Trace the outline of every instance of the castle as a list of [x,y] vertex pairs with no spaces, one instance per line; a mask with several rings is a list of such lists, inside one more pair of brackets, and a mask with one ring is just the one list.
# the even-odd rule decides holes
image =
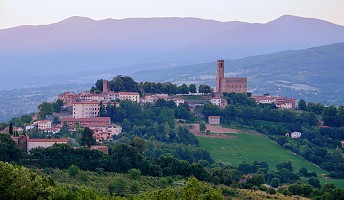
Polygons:
[[218,60],[217,63],[217,69],[216,88],[216,94],[221,96],[224,92],[231,93],[233,92],[238,93],[247,93],[247,78],[238,78],[234,77],[228,78],[230,77],[224,77],[224,60]]

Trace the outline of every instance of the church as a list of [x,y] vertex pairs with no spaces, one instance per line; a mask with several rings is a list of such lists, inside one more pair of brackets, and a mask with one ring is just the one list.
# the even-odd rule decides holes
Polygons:
[[216,94],[222,96],[222,95],[224,92],[229,93],[235,92],[236,93],[247,93],[247,78],[237,77],[224,77],[224,60],[218,60],[217,63],[217,69],[216,88]]

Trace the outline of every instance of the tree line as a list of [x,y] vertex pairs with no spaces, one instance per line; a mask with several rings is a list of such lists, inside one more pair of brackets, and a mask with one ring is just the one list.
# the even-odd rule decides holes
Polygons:
[[[189,85],[183,84],[179,86],[175,84],[168,82],[164,83],[146,82],[142,82],[138,83],[134,81],[131,77],[127,76],[122,76],[118,75],[109,81],[109,87],[110,91],[119,92],[123,91],[128,92],[138,92],[146,94],[166,94],[170,95],[181,94],[197,93],[197,88],[195,84],[191,84]],[[103,92],[103,78],[96,81],[95,85],[91,87],[90,92],[99,93]],[[203,84],[198,87],[198,93],[210,94],[211,90],[210,86]]]

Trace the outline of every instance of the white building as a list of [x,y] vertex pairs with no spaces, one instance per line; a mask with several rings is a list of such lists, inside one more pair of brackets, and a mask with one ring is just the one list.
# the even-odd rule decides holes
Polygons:
[[299,132],[291,132],[290,135],[290,137],[296,139],[301,138],[301,133]]
[[155,103],[154,100],[153,96],[145,96],[142,100],[143,103],[149,103],[154,104]]
[[137,92],[119,92],[118,95],[119,95],[119,99],[121,100],[125,100],[134,101],[138,103],[140,102],[140,100],[139,93]]
[[100,107],[99,104],[101,102],[95,101],[84,101],[82,102],[75,102],[71,105],[73,105],[73,118],[94,118],[98,116]]
[[185,102],[184,99],[180,98],[176,98],[172,99],[175,103],[178,107],[179,105],[184,103]]

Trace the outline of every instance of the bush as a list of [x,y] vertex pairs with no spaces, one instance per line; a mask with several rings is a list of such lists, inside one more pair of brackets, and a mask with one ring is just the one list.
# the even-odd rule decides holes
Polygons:
[[128,172],[128,175],[131,180],[140,180],[141,176],[141,171],[138,169],[132,168],[134,169],[130,169]]
[[80,170],[79,167],[75,166],[76,165],[71,165],[67,170],[70,177],[75,177],[79,174]]
[[104,170],[105,172],[104,168],[96,168],[96,170],[97,174],[102,175],[100,174],[104,174]]
[[82,171],[80,171],[78,176],[81,181],[86,182],[88,181],[88,176],[86,172]]
[[272,188],[269,188],[267,191],[268,194],[272,195],[276,194],[276,190]]
[[138,181],[134,181],[130,186],[130,192],[133,194],[138,194],[140,192],[141,188],[141,186],[139,182]]
[[124,178],[120,177],[116,177],[108,186],[109,193],[112,195],[114,194],[116,196],[124,196],[127,192],[126,185],[127,187],[127,182]]

